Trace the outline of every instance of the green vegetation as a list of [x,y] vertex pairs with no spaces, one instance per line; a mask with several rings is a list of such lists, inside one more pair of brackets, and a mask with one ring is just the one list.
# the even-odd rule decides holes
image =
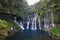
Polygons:
[[15,30],[12,30],[15,31],[16,30],[17,31],[21,30],[19,26],[14,22],[10,20],[10,21],[1,20],[0,18],[0,39],[3,39],[8,36],[8,32],[12,31],[10,30],[11,27],[15,27]]
[[7,21],[8,23],[9,29],[11,27],[15,27],[16,30],[20,30],[20,27],[14,22],[10,20],[11,21]]
[[[0,19],[3,18],[4,20],[0,20],[0,30],[9,30],[11,27],[15,27],[16,30],[20,30],[20,27],[15,22],[11,21],[13,18],[12,16],[8,17],[11,14],[11,15],[17,15],[17,17],[20,17],[23,18],[24,21],[28,15],[32,14],[32,13],[38,13],[40,15],[40,18],[41,18],[41,23],[43,23],[44,22],[44,15],[46,15],[47,13],[53,12],[54,15],[54,21],[56,24],[58,24],[58,22],[60,22],[59,18],[60,19],[60,15],[59,15],[60,14],[60,0],[43,0],[43,1],[42,0],[36,4],[32,6],[28,6],[27,2],[25,0],[0,0],[0,14],[2,14],[1,16],[3,16],[3,17],[0,17]],[[57,27],[53,28],[53,30],[52,30],[53,34],[55,34],[57,36],[60,37],[60,25],[57,26]],[[12,17],[12,19],[11,20],[8,20],[6,19],[7,21],[5,21],[3,13],[9,13],[9,15],[6,14],[7,16],[6,18],[8,17],[10,19],[10,17]]]
[[15,22],[11,21],[0,20],[0,30],[7,30],[11,27],[15,27],[18,31],[20,28]]
[[58,25],[58,26],[52,29],[53,36],[54,35],[56,35],[59,39],[60,37],[60,25]]
[[0,30],[7,30],[9,26],[8,27],[8,23],[4,20],[0,20]]

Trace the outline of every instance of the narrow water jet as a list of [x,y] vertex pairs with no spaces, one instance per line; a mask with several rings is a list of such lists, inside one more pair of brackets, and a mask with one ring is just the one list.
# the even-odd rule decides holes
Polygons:
[[35,31],[37,28],[36,22],[37,18],[37,15],[38,17],[37,12],[34,16],[36,17],[34,17],[35,23]]
[[49,28],[49,20],[48,15],[47,13],[44,17],[44,27],[45,29]]
[[54,22],[53,18],[54,20],[53,16],[53,12],[51,12],[51,19],[52,23],[51,24],[53,28],[55,26]]
[[39,15],[38,17],[39,29],[41,29],[40,17]]
[[22,30],[24,30],[23,23],[21,21],[20,24],[19,24]]
[[37,13],[34,13],[34,16],[32,20],[31,30],[37,30],[36,19],[37,21],[37,15],[38,17]]
[[27,22],[27,29],[29,29],[30,20],[28,15]]
[[17,21],[16,17],[13,18],[15,19],[14,22],[18,24],[21,29],[24,30],[24,28],[21,22],[20,25]]
[[31,30],[34,30],[34,20],[33,18],[31,23],[32,25],[31,26]]
[[15,18],[14,22],[18,22],[16,20],[16,17],[13,18]]

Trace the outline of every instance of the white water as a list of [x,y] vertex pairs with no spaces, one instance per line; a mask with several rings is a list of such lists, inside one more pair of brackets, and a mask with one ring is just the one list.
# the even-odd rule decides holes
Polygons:
[[40,17],[39,15],[38,17],[39,29],[41,29]]
[[[40,30],[41,28],[40,16],[36,13],[35,13],[32,15],[27,17],[27,25],[26,29],[30,29],[29,27],[31,22],[31,31],[32,30],[37,30],[37,28],[39,27]],[[44,28],[47,29],[49,28],[49,15],[47,13],[44,17]],[[24,30],[25,29],[23,23],[21,21],[20,24],[18,23],[16,17],[15,18],[14,22],[15,22],[19,25],[22,30]],[[53,16],[53,13],[51,13],[51,18],[52,22],[51,23],[52,27],[56,26],[54,24]],[[37,21],[38,23],[38,27],[37,26]]]
[[16,21],[16,16],[14,21],[15,23]]
[[51,24],[53,28],[55,26],[53,18],[53,13],[51,11],[51,17],[52,23]]
[[27,21],[27,29],[29,29],[30,20],[28,16]]
[[33,18],[32,21],[31,30],[37,30],[37,27],[36,22],[38,14],[36,13],[35,13]]
[[45,29],[49,28],[49,22],[48,15],[47,13],[44,17],[44,27]]
[[22,30],[24,30],[23,23],[21,21],[20,24],[19,24]]
[[37,13],[35,14],[34,15],[35,27],[34,29],[36,30],[37,28],[36,22],[38,14]]
[[31,23],[32,25],[31,26],[31,30],[34,30],[34,20],[33,18]]
[[23,31],[24,29],[23,24],[21,23],[19,24],[16,19],[16,16],[14,22],[18,24]]

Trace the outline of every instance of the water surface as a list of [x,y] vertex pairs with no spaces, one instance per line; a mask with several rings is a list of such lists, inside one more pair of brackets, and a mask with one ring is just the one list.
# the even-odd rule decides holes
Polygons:
[[48,32],[41,30],[31,31],[33,30],[23,30],[25,31],[20,31],[13,36],[8,38],[7,40],[52,40],[54,39],[50,38]]

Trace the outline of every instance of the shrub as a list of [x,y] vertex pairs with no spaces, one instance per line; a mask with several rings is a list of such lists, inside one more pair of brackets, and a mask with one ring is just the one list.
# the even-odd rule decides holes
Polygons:
[[8,29],[8,25],[7,21],[3,20],[0,20],[0,30],[7,30]]

